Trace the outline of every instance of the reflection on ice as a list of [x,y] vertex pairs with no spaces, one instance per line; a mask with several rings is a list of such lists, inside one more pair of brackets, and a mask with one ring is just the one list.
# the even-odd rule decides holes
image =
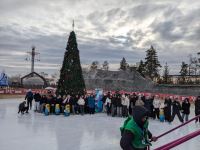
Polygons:
[[[28,114],[23,115],[17,114],[17,108],[19,103],[23,99],[13,100],[0,100],[0,150],[13,150],[11,149],[19,150],[24,149],[26,146],[28,150],[46,150],[44,149],[53,150],[120,150],[119,142],[120,138],[120,133],[119,128],[122,124],[124,120],[123,118],[117,118],[107,117],[106,114],[101,114],[78,116],[79,115],[67,117],[50,115],[52,116],[45,116],[42,114],[35,113],[32,111]],[[167,143],[194,131],[200,129],[200,125],[197,125],[193,122],[188,125],[174,132],[159,139],[158,142],[154,143],[152,149]],[[167,123],[161,123],[155,120],[150,120],[150,130],[155,136],[160,134],[180,124],[178,120],[176,120],[170,125]],[[173,149],[180,150],[189,150],[187,149],[197,150],[200,145],[200,137],[197,137]],[[192,113],[190,117],[195,116]]]

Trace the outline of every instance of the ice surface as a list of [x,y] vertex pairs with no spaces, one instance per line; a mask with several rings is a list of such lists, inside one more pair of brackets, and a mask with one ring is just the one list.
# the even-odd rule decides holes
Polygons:
[[[87,115],[81,116],[77,115],[68,117],[64,117],[63,115],[57,116],[53,115],[49,116],[44,116],[43,114],[35,113],[32,111],[28,114],[23,115],[17,114],[18,105],[22,99],[9,99],[5,100],[0,100],[0,150],[21,150],[25,149],[30,150],[121,150],[119,145],[120,135],[119,127],[123,124],[124,118],[117,118],[108,117],[103,113],[92,115]],[[200,129],[200,125],[196,125],[193,121],[192,123],[174,132],[159,139],[158,142],[154,143],[151,149],[156,148],[171,141],[181,137],[198,129]],[[150,130],[154,135],[158,135],[180,124],[177,118],[170,126],[168,123],[161,123],[156,120],[150,120]],[[200,136],[199,136],[173,149],[176,150],[200,150]],[[190,117],[194,116],[193,109]]]

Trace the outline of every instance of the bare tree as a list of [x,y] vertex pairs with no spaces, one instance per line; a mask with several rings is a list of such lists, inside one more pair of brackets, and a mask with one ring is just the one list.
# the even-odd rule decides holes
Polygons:
[[99,62],[97,61],[93,61],[91,65],[90,66],[90,70],[95,70],[99,68]]
[[109,70],[109,65],[108,61],[104,61],[102,65],[102,69],[105,70]]

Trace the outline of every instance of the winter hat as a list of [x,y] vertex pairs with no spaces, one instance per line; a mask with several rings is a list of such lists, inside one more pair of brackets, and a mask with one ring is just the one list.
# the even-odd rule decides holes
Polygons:
[[141,106],[135,106],[133,109],[132,115],[134,120],[137,124],[139,127],[143,128],[143,126],[145,122],[142,121],[143,117],[147,116],[148,117],[149,116],[149,112],[145,107]]

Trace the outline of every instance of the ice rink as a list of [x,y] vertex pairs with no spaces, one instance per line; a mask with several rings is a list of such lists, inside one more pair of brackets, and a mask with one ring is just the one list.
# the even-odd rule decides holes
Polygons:
[[[53,115],[47,116],[31,111],[27,114],[22,115],[17,113],[18,109],[18,105],[23,99],[8,99],[4,100],[0,100],[0,150],[68,150],[119,150],[121,149],[119,145],[120,138],[120,134],[119,127],[123,124],[124,118],[111,117],[107,117],[107,115],[102,113],[93,115],[86,115],[82,116],[78,115],[66,117],[62,115],[58,116]],[[178,138],[179,138],[198,129],[200,129],[200,125],[193,122],[181,128],[172,133],[161,138],[157,142],[153,143],[152,149],[156,148]],[[156,136],[180,124],[177,119],[170,125],[167,123],[162,123],[156,120],[150,120],[150,131]],[[176,150],[200,150],[200,136],[199,136],[173,149]],[[194,116],[193,109],[190,118]]]

